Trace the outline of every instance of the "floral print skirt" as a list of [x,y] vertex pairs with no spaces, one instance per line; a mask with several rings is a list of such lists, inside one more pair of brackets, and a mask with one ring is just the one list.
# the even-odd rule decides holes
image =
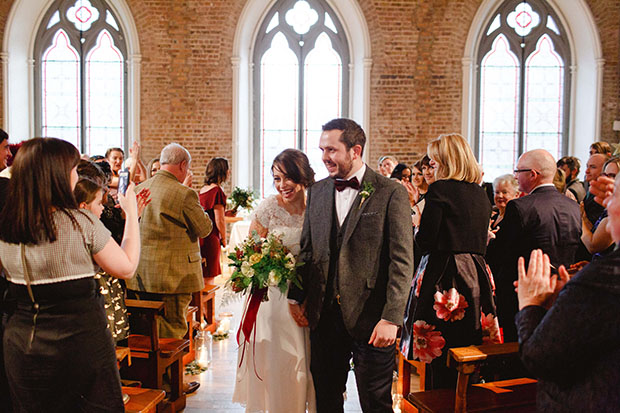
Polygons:
[[455,388],[457,372],[446,367],[446,359],[449,348],[500,342],[499,328],[495,308],[492,277],[482,255],[467,253],[453,254],[448,252],[436,251],[422,257],[413,280],[402,329],[400,350],[408,359],[421,361],[427,364],[425,389]]

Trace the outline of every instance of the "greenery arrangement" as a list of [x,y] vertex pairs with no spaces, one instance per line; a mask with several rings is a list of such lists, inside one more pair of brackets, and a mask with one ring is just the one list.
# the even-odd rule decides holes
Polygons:
[[235,187],[232,192],[228,198],[228,200],[230,203],[230,209],[235,215],[240,207],[241,208],[246,209],[249,213],[253,208],[253,204],[256,199],[256,197],[253,191],[249,189],[243,189],[239,187]]
[[285,294],[287,290],[289,281],[302,289],[301,282],[296,270],[303,263],[297,263],[292,253],[282,244],[280,234],[274,233],[268,234],[267,238],[262,238],[253,230],[250,236],[227,257],[231,260],[229,266],[235,268],[229,281],[231,289],[238,293],[244,293],[249,290],[252,295],[262,289],[265,293],[261,301],[268,301],[266,290],[268,286],[276,286]]

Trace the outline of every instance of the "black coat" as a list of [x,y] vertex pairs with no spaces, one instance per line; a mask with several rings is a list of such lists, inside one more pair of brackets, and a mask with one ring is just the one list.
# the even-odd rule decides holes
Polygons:
[[529,306],[520,311],[516,318],[519,336],[521,358],[528,370],[538,378],[537,407],[540,412],[617,412],[620,407],[620,324],[617,319],[620,312],[620,251],[617,250],[599,260],[594,261],[573,277],[560,293],[556,301],[549,311],[537,306]]
[[496,283],[496,303],[500,325],[503,329],[505,342],[517,341],[517,337],[514,317],[518,309],[517,297],[512,283],[517,280],[517,259],[523,255],[527,265],[532,250],[540,249],[549,256],[552,265],[557,268],[561,265],[567,266],[573,263],[581,235],[581,221],[579,207],[576,202],[559,193],[554,186],[545,186],[537,189],[528,195],[508,202],[503,220],[499,225],[500,228],[495,239],[490,242],[486,258],[491,268]]
[[[491,207],[483,189],[476,184],[450,180],[440,180],[430,185],[426,198],[426,203],[416,240],[425,255],[420,263],[411,289],[401,336],[401,350],[408,359],[418,359],[429,364],[426,369],[426,389],[455,387],[456,382],[456,372],[445,367],[448,348],[464,346],[486,342],[497,342],[495,310],[491,287],[484,259]],[[453,288],[466,305],[446,318],[447,313],[442,310],[441,294],[445,297]],[[428,339],[422,331],[430,327],[437,339],[444,340],[444,345],[419,346],[420,342]]]
[[419,230],[416,236],[416,243],[425,254],[434,251],[441,251],[453,253],[472,253],[484,255],[486,251],[487,235],[491,211],[491,206],[484,190],[477,184],[451,180],[439,180],[431,184],[425,198],[426,204],[421,220]]

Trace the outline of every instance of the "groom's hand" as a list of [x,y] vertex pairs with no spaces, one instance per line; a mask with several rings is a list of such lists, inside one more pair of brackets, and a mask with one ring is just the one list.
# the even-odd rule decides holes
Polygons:
[[398,326],[388,321],[381,319],[376,325],[371,335],[370,339],[368,343],[376,347],[387,347],[395,343],[398,327]]
[[302,304],[295,304],[289,303],[289,311],[295,322],[301,327],[307,327],[309,324],[307,318],[305,317],[304,310],[304,305]]

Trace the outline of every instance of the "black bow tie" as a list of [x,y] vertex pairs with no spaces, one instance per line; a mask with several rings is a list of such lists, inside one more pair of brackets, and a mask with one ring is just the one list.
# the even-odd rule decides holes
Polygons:
[[344,190],[344,189],[348,187],[358,190],[360,186],[358,179],[354,177],[349,180],[345,180],[337,179],[335,181],[335,186],[336,190],[340,192]]

